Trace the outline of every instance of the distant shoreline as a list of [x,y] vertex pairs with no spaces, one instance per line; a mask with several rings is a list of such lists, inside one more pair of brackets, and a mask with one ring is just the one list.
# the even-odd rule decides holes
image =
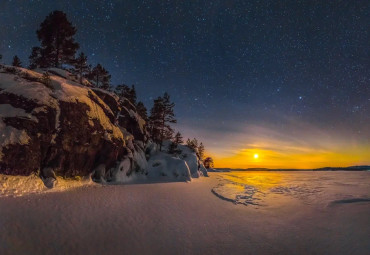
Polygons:
[[241,171],[370,171],[370,166],[364,165],[366,166],[359,166],[339,167],[327,167],[312,169],[280,169],[260,168],[248,168],[244,169],[238,168],[214,168],[215,171],[218,172]]

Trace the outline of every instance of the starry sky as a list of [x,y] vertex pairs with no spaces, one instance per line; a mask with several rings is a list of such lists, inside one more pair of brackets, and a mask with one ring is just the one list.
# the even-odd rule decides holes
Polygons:
[[[53,10],[61,10],[67,13],[68,18],[78,30],[75,38],[91,64],[101,63],[112,74],[112,84],[135,84],[139,98],[149,109],[152,105],[153,99],[167,91],[176,105],[175,111],[178,121],[176,128],[186,137],[196,137],[205,144],[207,154],[214,157],[216,166],[245,168],[250,167],[266,167],[277,168],[288,167],[303,168],[370,164],[370,1],[304,1],[298,0],[220,1],[148,1],[44,0],[0,0],[0,52],[3,56],[3,62],[10,63],[13,56],[18,55],[27,66],[32,46],[39,45],[35,32],[45,17]],[[257,160],[253,154],[260,154]]]

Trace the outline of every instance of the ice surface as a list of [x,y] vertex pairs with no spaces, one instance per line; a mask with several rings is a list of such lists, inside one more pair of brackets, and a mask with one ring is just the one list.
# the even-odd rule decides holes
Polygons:
[[301,171],[291,172],[275,172],[271,171],[267,172],[247,171],[234,171],[236,172],[225,173],[219,176],[220,182],[211,191],[220,198],[237,204],[252,205],[268,205],[271,197],[277,195],[288,196],[297,199],[306,204],[317,204],[326,205],[342,203],[346,203],[346,201],[361,201],[363,202],[370,201],[370,172],[315,172],[311,171],[305,172]]
[[[240,173],[235,174],[233,181],[245,184],[245,180],[249,180],[249,185],[267,193],[260,201],[263,205],[244,206],[226,202],[212,194],[211,189],[224,182],[227,173],[209,173],[210,177],[195,179],[191,182],[185,182],[125,185],[103,185],[98,188],[89,186],[64,192],[58,192],[13,198],[0,196],[0,254],[143,254],[287,254],[368,255],[370,248],[370,203],[365,201],[358,202],[357,198],[365,198],[369,193],[369,172],[317,173],[310,173],[273,173],[241,177],[244,181],[237,180]],[[283,194],[268,191],[276,186],[289,187],[302,186],[306,182],[308,190],[320,188],[321,192],[308,193],[319,201],[331,201],[347,199],[357,199],[349,203],[338,202],[334,205],[317,207],[317,203],[303,203],[300,196],[295,197],[285,190]],[[259,194],[254,192],[253,198]]]

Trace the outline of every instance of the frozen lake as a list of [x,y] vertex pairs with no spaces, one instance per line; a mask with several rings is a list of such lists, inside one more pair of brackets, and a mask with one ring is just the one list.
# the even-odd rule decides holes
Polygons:
[[211,173],[209,178],[196,179],[190,183],[163,183],[101,186],[97,185],[84,187],[62,192],[36,194],[19,197],[0,197],[0,254],[252,254],[369,254],[370,246],[370,172],[232,172],[228,173]]

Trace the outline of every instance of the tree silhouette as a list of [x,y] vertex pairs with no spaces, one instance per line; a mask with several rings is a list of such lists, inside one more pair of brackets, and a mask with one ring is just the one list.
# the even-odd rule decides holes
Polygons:
[[130,90],[127,92],[129,92],[127,96],[127,97],[131,102],[132,104],[136,105],[137,96],[136,93],[135,85],[132,85]]
[[18,67],[22,67],[22,64],[18,56],[16,55],[13,57],[12,66]]
[[198,156],[200,160],[203,160],[204,158],[204,153],[205,149],[203,143],[201,142],[198,147]]
[[174,138],[174,142],[177,144],[182,144],[183,142],[183,138],[180,132],[177,132]]
[[109,90],[110,88],[110,82],[111,76],[107,70],[99,64],[96,64],[98,65],[94,67],[91,72],[88,76],[94,83],[95,81],[95,86],[102,89]]
[[153,141],[157,143],[157,144],[161,143],[161,137],[162,121],[164,110],[163,98],[162,97],[158,97],[158,98],[154,100],[154,103],[152,108],[151,111],[149,119],[149,130],[151,134]]
[[214,162],[212,158],[210,157],[206,157],[208,158],[205,158],[203,162],[204,162],[204,164],[205,168],[210,169],[208,168],[213,168],[214,166]]
[[73,37],[77,31],[75,27],[69,22],[65,13],[61,11],[54,11],[49,14],[41,24],[36,33],[38,38],[41,43],[41,47],[35,47],[32,49],[32,53],[30,57],[30,67],[40,67],[44,68],[49,67],[60,67],[64,64],[73,64],[74,57],[76,52],[79,47],[79,44],[75,42]]
[[188,139],[186,143],[187,146],[195,152],[197,152],[198,148],[198,141],[195,137],[193,140]]
[[137,103],[136,109],[137,113],[141,116],[141,118],[147,122],[148,122],[147,110],[144,104],[141,101]]
[[87,57],[82,51],[76,59],[75,58],[74,64],[74,68],[73,72],[79,76],[79,80],[82,85],[83,76],[84,77],[89,71],[89,66],[87,63]]
[[115,92],[122,102],[123,101],[126,99],[128,99],[135,107],[137,98],[135,86],[133,84],[130,89],[130,87],[124,84],[120,85],[118,85],[115,90]]
[[159,97],[154,100],[154,104],[151,110],[151,115],[149,119],[150,121],[150,129],[152,134],[152,138],[156,143],[160,145],[160,150],[162,149],[163,141],[167,140],[172,138],[174,131],[170,124],[177,122],[174,116],[173,110],[175,105],[170,100],[170,96],[165,92],[163,98]]
[[38,67],[47,67],[48,65],[46,59],[47,58],[42,57],[41,52],[41,48],[39,47],[34,47],[33,46],[31,55],[29,56],[30,66],[29,64],[29,69],[34,69]]
[[129,86],[125,85],[126,84],[122,84],[117,86],[116,87],[114,92],[119,98],[119,99],[123,101],[125,97],[126,99],[129,92],[130,89]]
[[177,132],[170,145],[168,151],[168,153],[173,154],[181,154],[182,151],[178,148],[178,145],[183,143],[183,137],[182,137],[180,132]]

